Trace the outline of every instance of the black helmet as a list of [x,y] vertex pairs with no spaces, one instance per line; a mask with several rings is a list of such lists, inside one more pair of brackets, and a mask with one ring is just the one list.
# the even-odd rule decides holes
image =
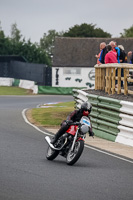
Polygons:
[[88,111],[90,114],[92,106],[89,102],[85,102],[81,104],[81,110],[84,111]]

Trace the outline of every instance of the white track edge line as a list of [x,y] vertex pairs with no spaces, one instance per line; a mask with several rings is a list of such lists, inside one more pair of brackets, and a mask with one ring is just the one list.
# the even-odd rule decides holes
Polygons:
[[[99,152],[105,154],[116,158],[122,160],[133,164],[133,161],[120,157],[110,153],[106,152],[102,150],[100,150],[94,147],[88,146],[90,145],[86,145],[84,146],[88,148]],[[22,113],[23,118],[26,123],[33,127],[40,132],[46,135],[53,136],[52,134],[45,132],[41,130],[36,126],[30,123],[27,119],[26,114],[25,114],[28,109],[29,108],[27,108],[23,110]]]
[[115,155],[102,150],[100,150],[94,147],[88,146],[90,145],[86,145],[84,146],[88,148],[99,152],[105,154],[119,159],[133,164],[133,161],[123,158],[119,156],[117,156]]
[[50,136],[54,136],[52,134],[45,132],[41,130],[36,126],[30,123],[27,119],[26,114],[25,114],[28,109],[27,108],[22,111],[22,115],[24,119],[25,122],[36,129],[37,130],[42,133]]

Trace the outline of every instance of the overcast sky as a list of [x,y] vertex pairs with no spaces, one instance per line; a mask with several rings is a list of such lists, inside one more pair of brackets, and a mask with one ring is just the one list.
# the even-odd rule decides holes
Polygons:
[[123,29],[129,29],[133,24],[133,0],[88,0],[0,0],[0,18],[1,24],[6,36],[10,36],[11,25],[17,22],[17,26],[21,33],[27,40],[30,38],[32,42],[38,42],[43,35],[43,34],[48,32],[48,30],[54,29],[58,32],[65,31],[69,30],[69,28],[75,25],[80,25],[83,23],[91,24],[96,24],[96,28],[101,28],[105,31],[109,33],[114,37],[119,37],[121,32],[123,32]]

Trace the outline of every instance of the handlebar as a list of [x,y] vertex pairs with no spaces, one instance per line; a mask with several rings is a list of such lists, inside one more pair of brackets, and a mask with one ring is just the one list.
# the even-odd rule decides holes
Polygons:
[[82,123],[78,122],[74,122],[68,121],[67,124],[70,125],[80,125]]

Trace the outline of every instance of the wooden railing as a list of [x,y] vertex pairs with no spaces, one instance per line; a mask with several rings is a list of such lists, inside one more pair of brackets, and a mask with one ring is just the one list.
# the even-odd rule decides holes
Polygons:
[[[118,95],[119,94],[124,93],[124,95],[131,94],[133,94],[133,92],[132,90],[128,90],[128,82],[132,82],[133,84],[133,77],[129,74],[129,70],[132,69],[133,71],[133,64],[129,64],[123,63],[121,64],[113,63],[111,64],[107,64],[95,65],[95,90],[104,90],[109,94],[114,94],[116,91]],[[123,68],[123,76],[121,76],[121,72]],[[121,87],[121,81],[123,81],[123,87]],[[116,72],[117,70],[117,74],[116,76]]]

